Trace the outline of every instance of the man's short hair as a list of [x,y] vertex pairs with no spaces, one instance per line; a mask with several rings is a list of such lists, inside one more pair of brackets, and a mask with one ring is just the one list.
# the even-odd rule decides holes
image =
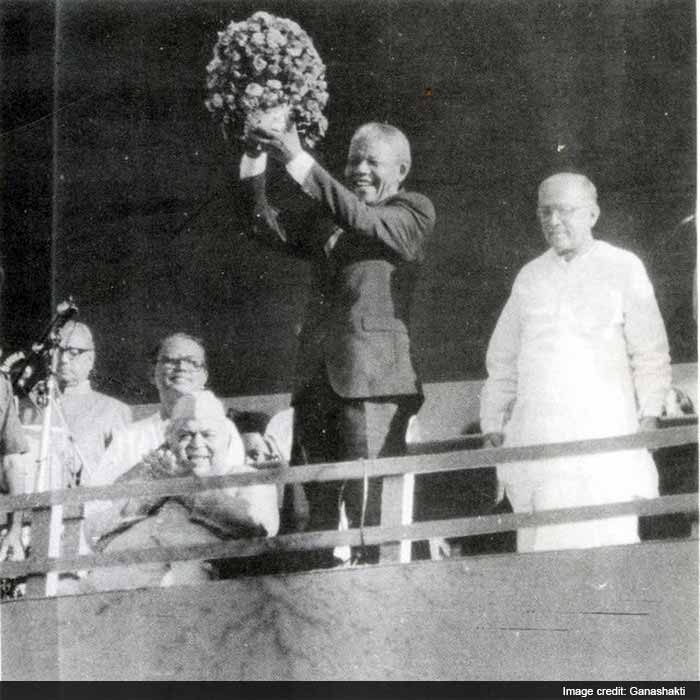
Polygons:
[[200,338],[184,332],[175,332],[161,339],[155,349],[150,353],[149,358],[152,365],[156,365],[162,349],[169,341],[177,339],[188,340],[198,345],[202,351],[204,365],[204,369],[208,369],[208,363],[206,349],[203,340]]
[[550,180],[557,177],[564,176],[570,177],[578,181],[582,189],[586,195],[593,203],[597,204],[597,189],[590,179],[582,172],[574,170],[570,170],[568,171],[562,171],[553,173],[544,179],[543,179],[538,188],[538,197],[544,185]]
[[372,138],[381,140],[390,145],[394,150],[400,162],[405,164],[407,168],[406,172],[410,171],[411,163],[411,155],[410,144],[404,133],[396,127],[386,123],[374,122],[369,122],[359,127],[352,137],[351,142],[361,138]]

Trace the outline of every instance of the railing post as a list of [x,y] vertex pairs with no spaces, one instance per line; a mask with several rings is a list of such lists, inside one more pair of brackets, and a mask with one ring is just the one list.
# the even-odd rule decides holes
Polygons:
[[[413,475],[385,476],[383,480],[381,503],[381,526],[395,526],[405,524],[406,518],[405,514],[408,510],[408,505],[410,501],[412,511]],[[405,562],[410,561],[410,552],[411,542],[407,541],[396,544],[384,544],[380,546],[380,562]]]
[[[30,559],[44,554],[48,553],[49,547],[51,523],[51,507],[33,509],[31,517],[31,524]],[[26,597],[31,598],[43,597],[47,595],[47,575],[43,574],[32,574],[27,577],[26,588]]]
[[63,530],[61,544],[61,556],[67,555],[73,556],[80,553],[79,550],[81,530],[82,526],[83,508],[82,504],[73,504],[64,506],[63,521]]

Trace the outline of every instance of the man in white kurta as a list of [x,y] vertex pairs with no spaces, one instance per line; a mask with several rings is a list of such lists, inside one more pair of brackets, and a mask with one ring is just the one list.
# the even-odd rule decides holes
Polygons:
[[[205,348],[200,340],[185,333],[174,333],[161,341],[154,358],[152,382],[157,388],[160,401],[159,408],[155,413],[128,426],[123,430],[116,432],[111,443],[97,466],[82,483],[88,486],[103,486],[112,484],[136,465],[150,452],[164,444],[173,409],[180,398],[203,390],[208,378],[207,362]],[[95,501],[85,504],[85,519],[94,518],[111,507],[109,501]],[[81,552],[85,553],[87,545],[81,536]]]
[[[481,424],[489,445],[525,445],[614,436],[656,427],[671,376],[666,333],[651,284],[642,263],[634,254],[593,238],[592,229],[599,216],[595,186],[584,176],[562,172],[545,180],[539,188],[538,217],[550,249],[520,270],[486,351],[488,376],[482,395]],[[534,512],[549,509],[616,502],[658,496],[658,473],[648,450],[627,451],[498,465],[498,476],[515,512]],[[518,533],[518,551],[598,546],[638,542],[637,516],[624,516],[594,521],[521,529]]]
[[[59,389],[52,417],[51,457],[63,466],[65,485],[74,485],[87,481],[116,433],[123,430],[130,424],[132,419],[130,407],[120,401],[95,390],[91,386],[91,378],[96,358],[95,345],[92,332],[86,324],[70,320],[66,323],[60,331],[56,377]],[[28,467],[32,468],[36,459],[43,415],[35,400],[26,400],[20,407],[20,416],[33,448]]]
[[133,423],[124,430],[116,432],[110,445],[87,484],[91,486],[109,485],[139,462],[145,455],[163,444],[173,407],[181,397],[203,390],[208,378],[206,352],[200,340],[184,333],[175,333],[162,340],[155,355],[152,381],[158,392],[160,406],[154,414]]

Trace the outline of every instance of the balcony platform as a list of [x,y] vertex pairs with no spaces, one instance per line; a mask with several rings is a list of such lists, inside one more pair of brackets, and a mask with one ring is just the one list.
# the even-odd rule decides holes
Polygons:
[[229,580],[197,586],[115,592],[68,597],[12,601],[0,606],[2,629],[2,680],[637,680],[686,680],[698,678],[698,541],[689,538],[587,550],[495,555]]

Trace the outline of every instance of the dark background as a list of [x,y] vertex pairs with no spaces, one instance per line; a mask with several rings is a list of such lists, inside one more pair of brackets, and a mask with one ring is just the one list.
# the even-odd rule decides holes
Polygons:
[[238,156],[224,143],[205,109],[205,71],[218,30],[261,9],[295,19],[309,32],[328,68],[330,130],[319,150],[332,171],[340,172],[352,130],[367,120],[386,120],[404,129],[413,144],[414,166],[408,185],[433,199],[439,218],[414,304],[414,348],[425,381],[482,378],[485,346],[518,268],[545,248],[534,215],[537,182],[554,170],[573,166],[585,170],[598,186],[603,214],[597,228],[599,237],[636,251],[648,267],[669,330],[673,362],[696,361],[696,335],[691,304],[696,241],[694,224],[680,224],[695,208],[695,13],[693,1],[405,1],[330,0],[265,2],[105,1],[0,2],[0,193],[1,254],[7,275],[2,316],[3,349],[27,347],[62,298],[72,293],[97,340],[100,387],[133,403],[156,399],[145,381],[144,356],[164,334],[182,329],[203,336],[210,354],[212,388],[221,395],[270,393],[289,389],[295,349],[294,330],[301,320],[308,271],[297,262],[263,250],[241,237],[233,186]]

